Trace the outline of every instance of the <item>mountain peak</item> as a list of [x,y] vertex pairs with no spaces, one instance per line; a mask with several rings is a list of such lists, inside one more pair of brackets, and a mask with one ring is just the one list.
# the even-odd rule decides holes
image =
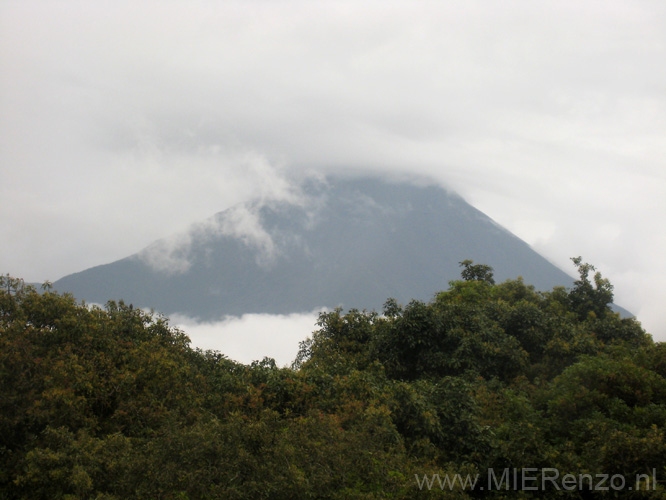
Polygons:
[[65,277],[54,284],[57,289],[72,292],[77,298],[103,303],[111,299],[120,299],[167,313],[179,313],[206,319],[249,313],[292,313],[336,306],[378,309],[389,296],[405,302],[413,298],[427,300],[459,276],[459,261],[470,259],[492,266],[499,280],[521,276],[540,290],[559,285],[570,286],[572,279],[535,252],[525,243],[455,194],[433,185],[385,181],[373,178],[330,178],[306,183],[285,198],[257,200],[230,208],[190,227],[188,231],[156,242],[130,257]]

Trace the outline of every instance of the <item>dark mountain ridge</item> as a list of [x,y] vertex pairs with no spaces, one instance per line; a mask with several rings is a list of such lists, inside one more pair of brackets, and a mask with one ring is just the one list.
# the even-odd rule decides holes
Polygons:
[[372,178],[357,179],[334,179],[306,184],[299,194],[286,201],[258,201],[238,206],[217,214],[183,234],[157,242],[138,253],[118,261],[67,276],[55,282],[54,287],[90,302],[103,303],[111,299],[121,299],[141,307],[150,307],[167,314],[180,313],[206,320],[247,313],[286,313],[310,311],[320,307],[344,307],[379,309],[389,296],[403,302],[415,299],[428,300],[460,275],[459,262],[466,259],[493,266],[497,281],[520,276],[540,290],[549,290],[555,286],[571,286],[573,279],[537,253],[524,242],[458,196],[439,187],[387,182]]

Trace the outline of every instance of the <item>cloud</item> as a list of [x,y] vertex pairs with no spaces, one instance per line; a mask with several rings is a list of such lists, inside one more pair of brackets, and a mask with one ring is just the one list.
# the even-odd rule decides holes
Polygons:
[[256,208],[251,206],[243,205],[234,207],[216,218],[217,224],[217,231],[221,234],[239,238],[246,246],[257,249],[256,261],[260,264],[264,264],[269,265],[274,259],[276,255],[277,249],[276,245],[271,236],[263,226]]
[[317,329],[316,323],[320,310],[307,313],[298,313],[286,315],[248,314],[238,317],[229,317],[217,322],[201,323],[187,317],[175,315],[170,318],[170,323],[184,331],[191,340],[191,345],[205,350],[217,350],[231,359],[247,364],[268,357],[275,359],[278,366],[289,366],[295,360],[299,347],[299,343],[307,338]]
[[250,202],[237,204],[202,221],[191,225],[184,231],[158,240],[139,252],[136,256],[157,271],[168,274],[182,274],[192,266],[191,248],[195,242],[201,243],[220,237],[229,237],[237,239],[255,253],[255,259],[259,265],[270,266],[281,251],[274,238],[263,225],[260,212],[261,208],[280,204],[300,207],[313,214],[317,204],[302,192],[297,181],[288,179],[280,169],[272,166],[262,157],[255,157],[247,165],[251,170],[255,188],[255,198]]
[[[648,311],[645,324],[666,340],[666,318],[657,311],[666,298],[662,285],[666,277],[662,262],[666,246],[658,228],[665,227],[666,85],[666,4],[660,0],[592,2],[511,0],[507,2],[264,2],[260,1],[118,2],[106,6],[73,0],[56,2],[0,2],[0,196],[2,200],[0,261],[7,271],[33,281],[49,279],[130,255],[168,234],[178,233],[218,212],[255,197],[299,198],[289,187],[304,171],[323,173],[366,171],[425,175],[454,190],[567,270],[570,256],[581,255],[614,281],[618,302],[635,311]],[[247,241],[269,256],[272,246],[249,215],[238,214]],[[154,253],[163,264],[186,265],[169,242]]]
[[169,275],[178,274],[182,274],[188,271],[191,266],[190,252],[192,241],[191,232],[186,232],[168,238],[164,238],[150,245],[138,253],[136,257],[148,265],[154,270]]

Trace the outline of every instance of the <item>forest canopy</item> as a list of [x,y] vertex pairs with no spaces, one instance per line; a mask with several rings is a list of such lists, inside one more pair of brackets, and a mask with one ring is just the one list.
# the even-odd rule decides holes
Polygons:
[[[41,291],[9,276],[0,277],[0,499],[283,499],[540,498],[601,498],[665,498],[666,344],[654,342],[637,321],[612,312],[613,286],[590,265],[573,258],[579,277],[571,287],[539,292],[519,278],[495,284],[491,267],[463,260],[461,277],[427,302],[413,300],[405,305],[388,298],[382,312],[339,309],[321,314],[312,337],[302,342],[292,367],[279,367],[270,357],[244,366],[221,353],[193,348],[186,333],[170,325],[168,319],[117,300],[101,309],[51,291],[47,282]],[[532,470],[533,483],[548,487],[520,491],[501,473]],[[596,479],[566,492],[566,483],[544,480],[556,470],[559,477],[588,475]],[[616,479],[595,489],[598,474]],[[461,479],[482,477],[475,489]]]

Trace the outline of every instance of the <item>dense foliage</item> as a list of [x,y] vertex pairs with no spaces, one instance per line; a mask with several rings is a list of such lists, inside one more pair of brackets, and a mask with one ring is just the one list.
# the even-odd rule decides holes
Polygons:
[[[71,296],[36,290],[10,277],[0,277],[0,499],[134,499],[463,498],[588,498],[665,498],[666,345],[654,342],[634,319],[622,319],[609,309],[613,287],[597,273],[590,282],[592,267],[574,258],[580,277],[571,288],[539,293],[519,279],[495,284],[490,267],[464,260],[462,277],[428,303],[413,301],[403,306],[389,299],[382,313],[337,310],[321,315],[314,335],[303,343],[292,368],[280,368],[270,358],[242,366],[219,353],[191,349],[188,337],[161,317],[119,302],[109,302],[104,309],[79,304]],[[553,482],[543,491],[516,491],[507,481],[526,469],[540,482],[544,474],[589,474],[616,477],[612,487],[558,491]],[[441,482],[478,474],[484,489]],[[619,475],[626,479],[626,487],[618,491]],[[488,488],[489,472],[498,487]],[[637,491],[635,477],[644,480]]]

